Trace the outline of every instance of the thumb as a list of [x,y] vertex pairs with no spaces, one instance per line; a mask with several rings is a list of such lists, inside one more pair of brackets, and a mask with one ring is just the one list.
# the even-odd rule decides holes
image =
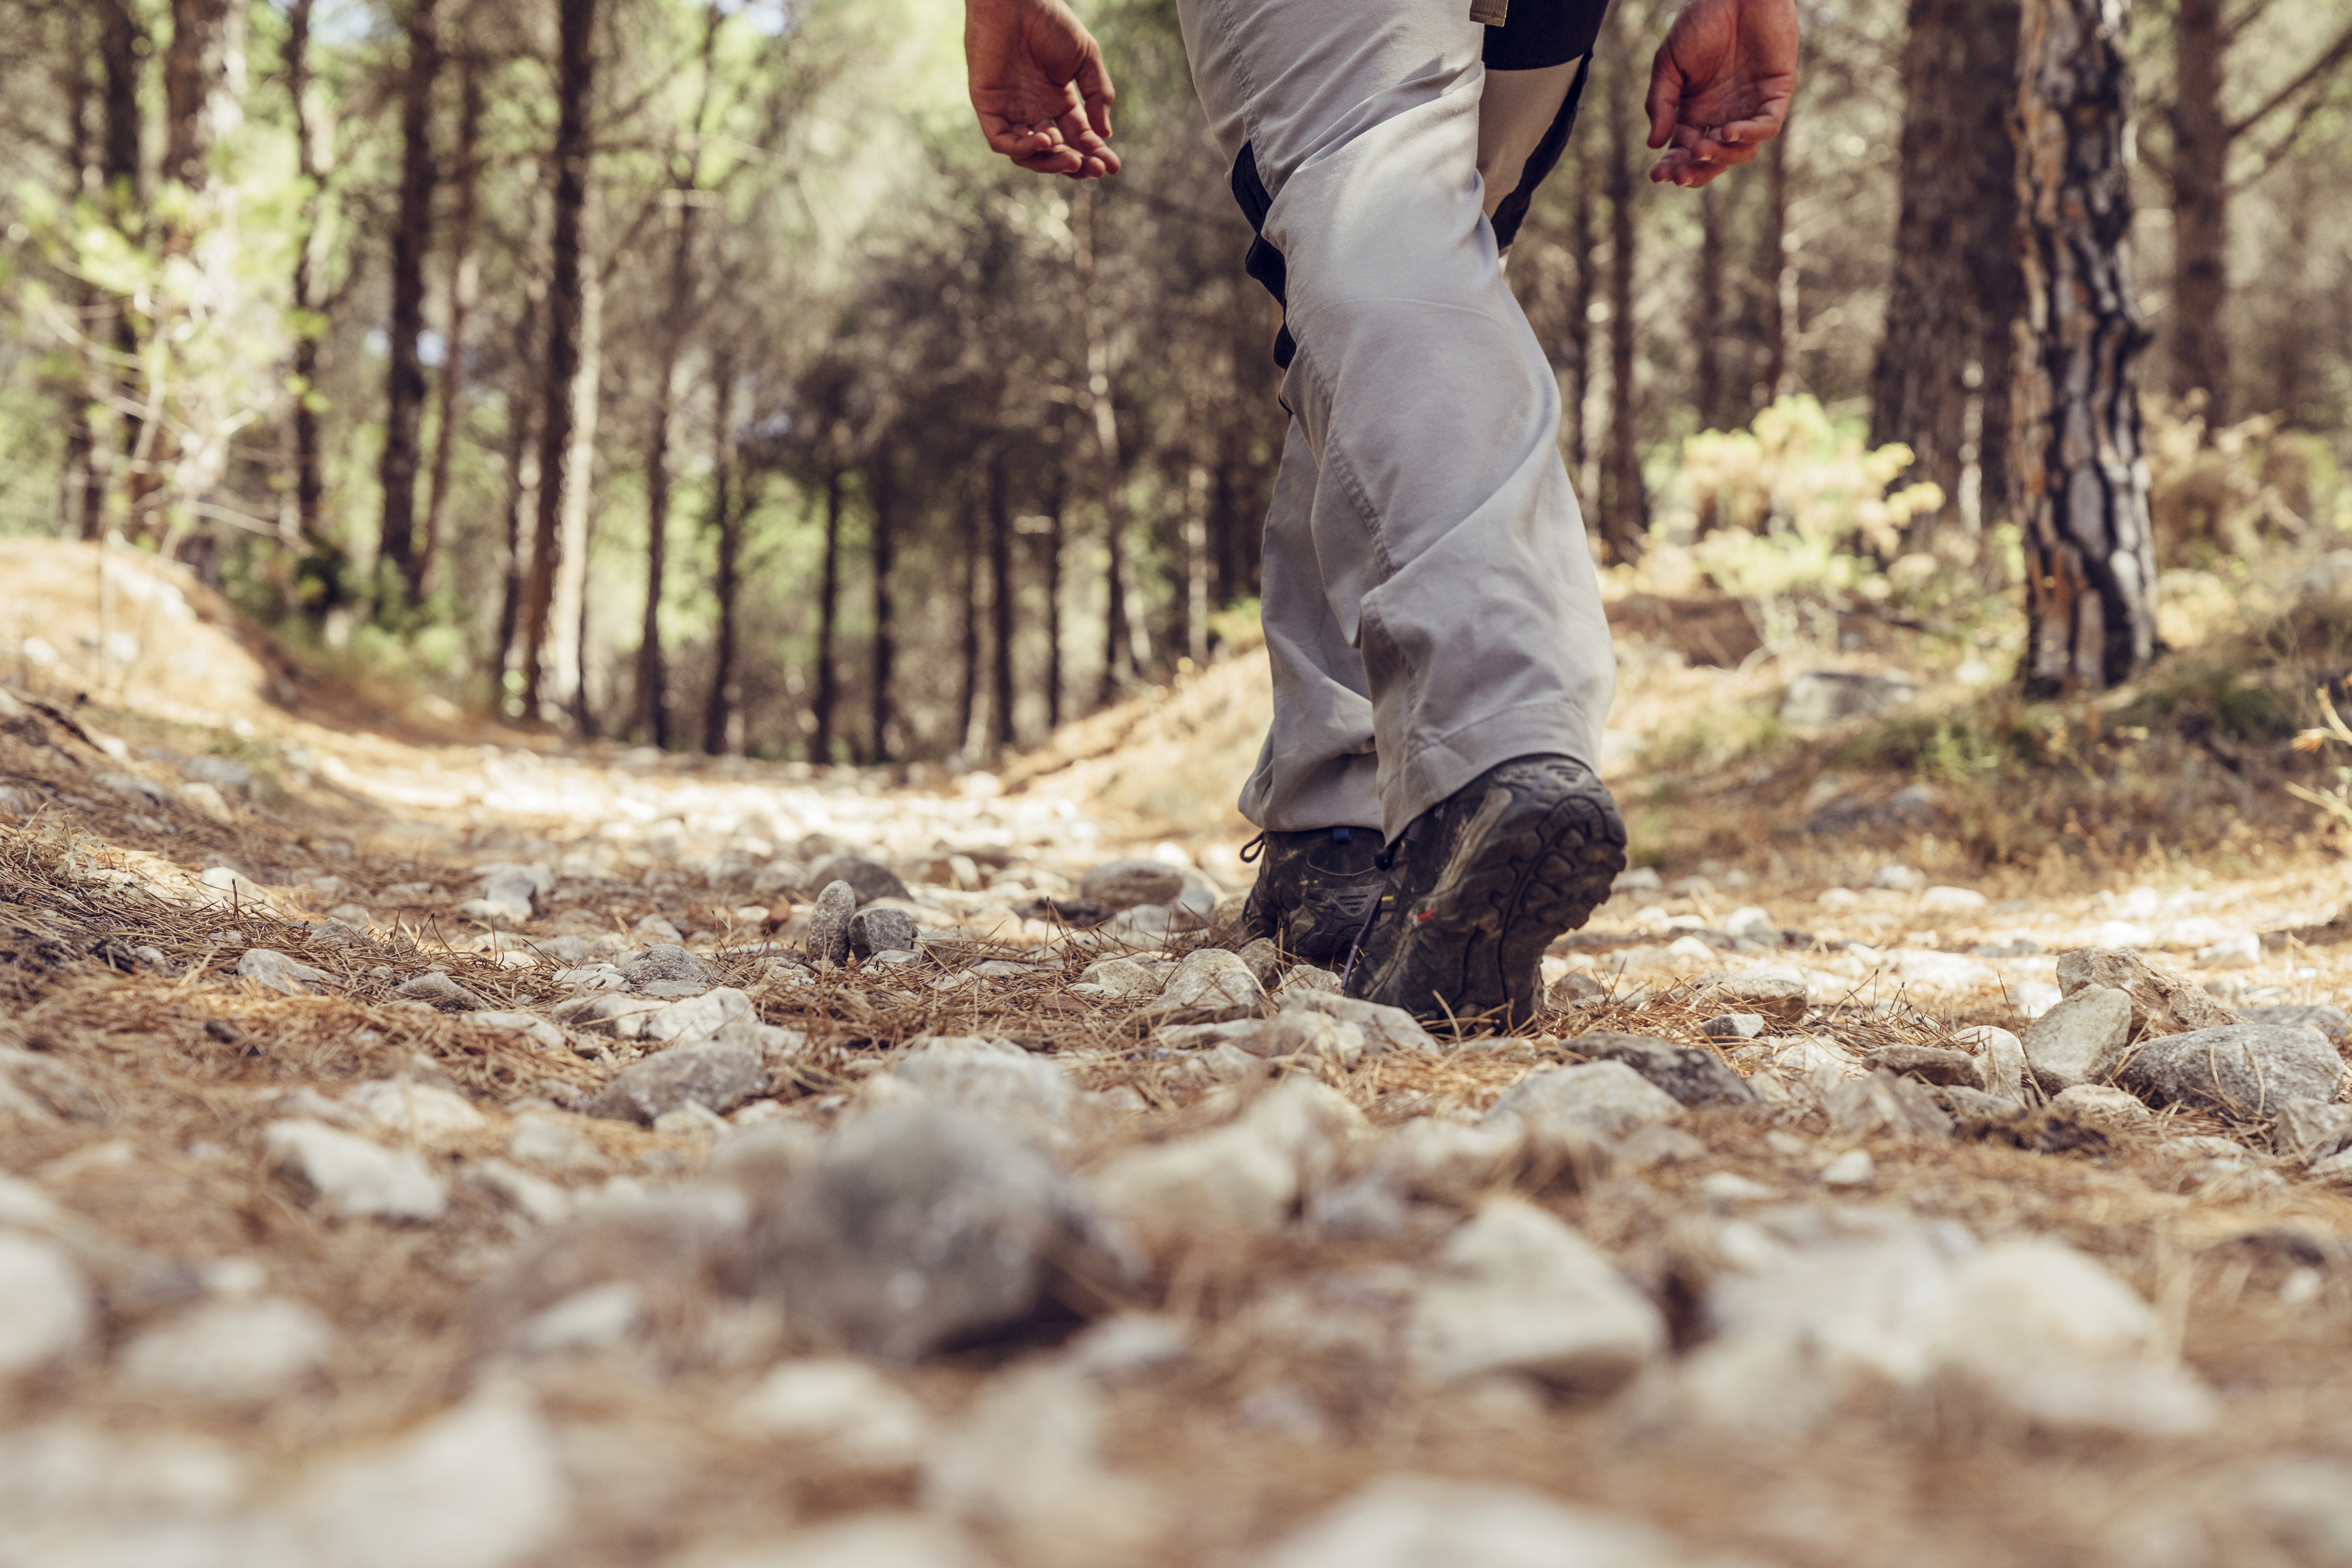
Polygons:
[[1680,66],[1672,57],[1668,46],[1662,46],[1654,58],[1652,77],[1645,105],[1650,125],[1645,145],[1653,149],[1664,147],[1670,140],[1686,83]]
[[1111,109],[1116,94],[1097,47],[1091,47],[1081,64],[1074,83],[1084,103],[1088,121],[1097,134],[1107,140],[1112,136]]

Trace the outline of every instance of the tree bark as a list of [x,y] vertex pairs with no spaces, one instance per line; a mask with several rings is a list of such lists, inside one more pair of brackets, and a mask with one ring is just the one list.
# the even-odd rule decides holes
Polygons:
[[[1948,510],[1963,495],[1964,469],[1975,458],[1981,495],[2005,497],[2006,403],[2011,333],[2023,287],[2017,255],[2016,152],[2007,121],[2016,92],[2019,11],[2016,0],[1912,0],[1903,62],[1906,104],[1901,144],[1901,202],[1885,326],[1872,380],[1872,442],[1906,444],[1916,458],[1903,482],[1932,481],[1942,489]],[[1980,422],[1972,454],[1969,416],[1974,405]]]
[[2227,171],[2231,137],[2223,100],[2228,43],[2224,0],[2179,0],[2175,24],[2175,93],[2172,111],[2171,187],[2174,246],[2171,384],[2177,395],[2202,392],[2209,432],[2228,423],[2231,402],[2230,352],[2226,326],[2230,300],[2227,269],[2228,218]]
[[1601,511],[1602,537],[1614,561],[1633,562],[1642,555],[1648,524],[1647,499],[1637,444],[1635,370],[1634,298],[1638,254],[1633,203],[1636,189],[1633,57],[1622,5],[1615,10],[1610,24],[1617,44],[1615,68],[1608,71],[1609,161],[1606,176],[1611,224],[1611,260],[1609,273],[1610,420]]
[[1206,524],[1210,489],[1208,470],[1195,460],[1189,464],[1182,522],[1182,537],[1185,548],[1186,628],[1188,656],[1196,668],[1205,668],[1208,658],[1210,563]]
[[1064,514],[1066,489],[1066,466],[1059,459],[1055,466],[1046,504],[1046,526],[1041,548],[1045,555],[1046,658],[1044,682],[1048,732],[1058,729],[1063,720],[1063,622]]
[[[86,509],[99,438],[95,342],[89,335],[102,308],[100,292],[87,280],[77,279],[68,291],[81,336],[71,345],[79,371],[61,386],[66,444],[58,503],[57,528],[59,536],[93,541],[100,538],[100,520]],[[100,179],[91,136],[91,51],[86,31],[90,14],[70,6],[65,16],[66,45],[60,73],[66,119],[69,199],[97,195]]]
[[[135,242],[140,237],[145,205],[142,180],[140,49],[144,39],[130,0],[98,0],[102,108],[101,153],[102,207],[118,230]],[[128,406],[131,402],[130,379],[138,362],[138,342],[130,313],[110,300],[88,328],[92,357],[92,405],[104,402]],[[128,458],[141,443],[140,422],[135,415],[117,414],[115,441],[110,450],[103,439],[93,439],[81,510],[86,538],[103,538],[108,528],[108,499],[119,479],[127,481]]]
[[961,503],[963,514],[958,533],[961,549],[960,593],[961,615],[959,651],[961,678],[959,685],[954,751],[968,756],[975,750],[974,722],[978,712],[981,654],[981,619],[979,567],[983,532],[970,490],[973,488],[968,476]]
[[737,738],[740,688],[737,668],[739,574],[741,524],[740,507],[735,498],[737,457],[734,437],[736,377],[732,361],[722,355],[713,370],[718,383],[715,437],[712,518],[718,535],[713,586],[718,610],[712,676],[705,705],[703,751],[711,755],[730,754]]
[[2028,645],[2021,673],[2031,694],[2119,685],[2153,656],[2155,571],[2138,408],[2138,358],[2147,341],[2135,304],[2129,250],[2133,90],[2117,0],[2024,0],[2018,98],[2020,241],[2027,310],[2018,328],[2013,407],[2015,510],[2026,531]]
[[822,764],[834,761],[835,718],[838,694],[838,675],[835,645],[839,593],[843,474],[837,468],[827,470],[824,492],[825,517],[820,581],[819,624],[815,658],[810,761]]
[[407,55],[402,83],[400,178],[391,254],[391,305],[383,442],[379,468],[383,507],[378,560],[397,577],[381,588],[413,604],[421,597],[422,563],[415,534],[415,490],[420,458],[420,428],[426,390],[419,342],[425,328],[425,262],[431,245],[432,210],[436,172],[431,140],[433,97],[440,65],[437,0],[410,0],[407,21]]
[[169,0],[173,26],[164,65],[165,110],[164,177],[196,191],[208,184],[207,160],[217,119],[215,95],[220,89],[242,17],[230,0]]
[[1725,270],[1724,197],[1712,184],[1699,190],[1700,243],[1698,274],[1693,314],[1695,408],[1701,430],[1721,429],[1725,414],[1719,343],[1723,333]]
[[323,226],[321,218],[328,140],[314,97],[310,63],[310,36],[314,0],[294,0],[289,10],[286,61],[303,195],[299,211],[300,231],[290,289],[296,315],[291,368],[294,529],[295,543],[307,549],[319,539],[324,496],[323,449],[319,391]]
[[521,694],[525,715],[539,718],[563,521],[563,503],[572,444],[575,384],[581,370],[581,332],[584,284],[583,222],[588,190],[593,73],[593,37],[596,0],[559,0],[558,126],[553,151],[555,174],[547,309],[549,321],[534,544],[525,595]]
[[1107,704],[1115,700],[1120,688],[1118,662],[1124,651],[1129,673],[1139,673],[1150,661],[1149,634],[1131,615],[1135,586],[1126,548],[1129,520],[1125,493],[1125,463],[1111,382],[1111,353],[1097,278],[1100,192],[1090,187],[1085,193],[1085,222],[1078,226],[1089,399],[1108,563],[1105,658],[1097,701]]
[[446,529],[471,314],[478,289],[479,264],[475,247],[479,183],[479,131],[485,105],[479,55],[468,48],[461,65],[459,121],[455,155],[457,202],[449,237],[450,260],[446,356],[438,384],[438,419],[433,464],[431,495],[417,546],[416,578],[422,591]]
[[1759,248],[1757,285],[1761,300],[1762,329],[1755,400],[1759,409],[1788,395],[1792,385],[1790,340],[1796,325],[1796,288],[1790,232],[1790,195],[1786,130],[1766,146],[1763,156],[1767,168],[1766,221]]
[[871,759],[877,764],[891,761],[889,739],[893,718],[891,700],[895,630],[892,584],[897,500],[894,466],[887,450],[877,450],[868,465],[868,491],[872,512],[871,537],[874,626],[872,654]]
[[1597,489],[1589,472],[1591,456],[1587,410],[1592,386],[1592,308],[1596,299],[1595,236],[1596,163],[1592,157],[1580,153],[1574,167],[1574,194],[1569,219],[1568,247],[1575,263],[1567,326],[1568,374],[1563,396],[1568,468],[1582,491],[1597,503]]
[[992,673],[990,721],[990,752],[999,756],[1015,744],[1015,631],[1017,605],[1013,549],[1013,519],[1007,487],[1005,457],[999,451],[988,468],[988,494]]

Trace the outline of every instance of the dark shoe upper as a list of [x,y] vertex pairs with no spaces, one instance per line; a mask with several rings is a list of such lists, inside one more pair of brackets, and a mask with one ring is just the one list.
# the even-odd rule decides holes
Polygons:
[[1263,856],[1256,881],[1244,904],[1244,939],[1271,938],[1294,958],[1326,966],[1344,959],[1386,886],[1386,877],[1379,864],[1383,841],[1374,827],[1344,827],[1263,834],[1257,847]]
[[1541,1006],[1540,959],[1553,939],[1583,924],[1625,865],[1625,830],[1610,794],[1591,770],[1567,757],[1538,755],[1500,763],[1417,818],[1389,850],[1388,884],[1346,979],[1349,994],[1404,1008],[1423,1019],[1512,1026],[1533,1020]]

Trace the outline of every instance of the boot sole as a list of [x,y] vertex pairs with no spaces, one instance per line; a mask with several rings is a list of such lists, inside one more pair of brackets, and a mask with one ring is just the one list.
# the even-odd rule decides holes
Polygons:
[[1434,885],[1402,912],[1393,948],[1364,984],[1361,994],[1432,1020],[1497,1021],[1513,1027],[1532,1021],[1541,1008],[1540,959],[1553,939],[1586,922],[1625,866],[1626,832],[1610,793],[1591,773],[1563,764],[1553,773],[1563,788],[1556,795],[1495,789],[1507,797],[1492,814],[1483,803],[1464,826]]

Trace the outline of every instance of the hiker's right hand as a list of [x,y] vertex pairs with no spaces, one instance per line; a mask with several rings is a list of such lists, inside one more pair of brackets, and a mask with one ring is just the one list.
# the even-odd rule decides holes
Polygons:
[[1063,0],[967,0],[965,37],[970,96],[989,146],[1024,169],[1087,180],[1118,173],[1121,163],[1108,144],[1114,93],[1097,45]]
[[1655,55],[1647,102],[1650,147],[1669,149],[1651,172],[1651,180],[1692,188],[1706,184],[1727,167],[1752,161],[1763,143],[1781,132],[1793,97],[1798,59],[1799,25],[1795,0],[1688,0]]

